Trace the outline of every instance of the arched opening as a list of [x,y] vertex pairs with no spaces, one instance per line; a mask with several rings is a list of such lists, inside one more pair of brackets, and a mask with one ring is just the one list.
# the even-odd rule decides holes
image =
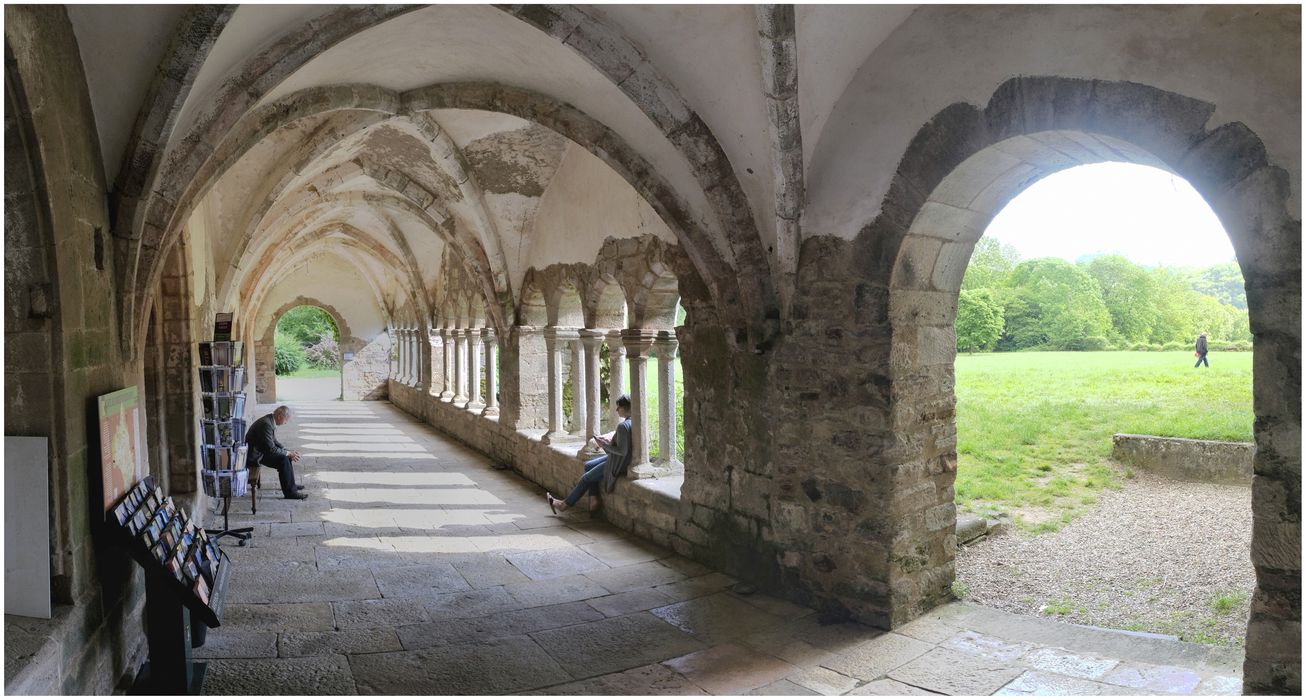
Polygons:
[[311,305],[300,305],[289,309],[279,315],[274,326],[274,366],[277,379],[276,401],[320,401],[341,400],[343,391],[342,370],[343,360],[340,348],[340,328],[330,313],[320,307]]
[[[1242,646],[1255,575],[1247,557],[1251,534],[1252,357],[1242,278],[1228,237],[1210,208],[1185,180],[1152,166],[1109,162],[1062,169],[1021,190],[990,222],[966,266],[957,303],[956,389],[958,546],[955,594],[986,606],[1074,623],[1171,635],[1190,642]],[[1152,438],[1233,441],[1245,444],[1246,473],[1204,465],[1204,455],[1220,446]],[[1205,330],[1216,362],[1214,371],[1193,371],[1194,343]],[[1168,469],[1153,445],[1186,452],[1191,471]],[[1233,288],[1211,286],[1233,267]],[[1205,292],[1232,294],[1229,305]],[[1183,503],[1183,508],[1155,508],[1157,503]]]
[[1275,426],[1299,424],[1300,377],[1276,358],[1297,357],[1300,332],[1300,224],[1290,213],[1287,173],[1268,163],[1261,141],[1242,124],[1228,124],[1207,132],[1204,125],[1215,107],[1133,83],[1109,83],[1053,78],[1018,78],[1003,84],[983,112],[967,105],[952,105],[923,128],[904,157],[884,208],[892,213],[879,224],[891,228],[896,256],[889,278],[888,320],[891,326],[889,427],[897,441],[885,454],[895,474],[889,505],[911,517],[889,549],[889,581],[907,596],[890,604],[893,619],[909,619],[945,598],[955,573],[956,527],[954,497],[956,459],[954,374],[956,306],[963,272],[976,241],[996,211],[1025,187],[1052,172],[1082,163],[1123,160],[1170,169],[1192,183],[1217,213],[1233,243],[1246,283],[1254,350],[1255,452],[1252,483],[1253,528],[1251,554],[1258,584],[1251,603],[1246,666],[1248,676],[1271,674],[1276,654],[1264,643],[1294,609],[1275,603],[1297,595],[1298,550],[1299,516],[1273,505],[1300,489],[1300,471],[1286,465],[1300,463],[1300,443],[1294,426],[1288,439]]

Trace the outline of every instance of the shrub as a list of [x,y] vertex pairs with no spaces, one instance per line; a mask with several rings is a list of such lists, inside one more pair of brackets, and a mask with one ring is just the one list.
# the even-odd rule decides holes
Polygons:
[[1090,351],[1098,351],[1111,349],[1111,345],[1106,337],[1098,336],[1091,336],[1083,340],[1083,350]]
[[1150,343],[1147,347],[1148,350],[1153,352],[1160,351],[1164,349],[1163,345],[1159,343]]
[[1145,342],[1138,342],[1131,345],[1129,349],[1135,351],[1145,351],[1149,350],[1149,345]]
[[1164,343],[1163,350],[1168,351],[1172,351],[1185,350],[1191,348],[1188,343],[1177,341],[1173,341]]
[[306,362],[313,367],[321,369],[338,369],[340,356],[338,344],[333,335],[329,333],[323,333],[317,342],[308,346],[303,349],[303,355]]
[[276,375],[289,375],[300,369],[304,365],[306,360],[304,350],[296,340],[283,334],[278,333],[275,337],[275,355],[274,366]]

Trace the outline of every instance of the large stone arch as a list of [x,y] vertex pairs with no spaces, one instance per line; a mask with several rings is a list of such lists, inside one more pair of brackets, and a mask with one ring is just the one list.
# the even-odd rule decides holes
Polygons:
[[1299,686],[1300,645],[1282,643],[1282,637],[1300,634],[1300,409],[1301,273],[1300,220],[1290,210],[1287,172],[1269,162],[1260,140],[1240,123],[1205,130],[1214,105],[1135,83],[1039,77],[1013,79],[1000,86],[984,109],[958,103],[942,111],[919,131],[902,159],[879,217],[863,230],[863,259],[872,265],[872,284],[887,289],[889,411],[887,428],[894,438],[884,452],[890,497],[887,509],[900,524],[888,552],[892,620],[907,620],[945,597],[953,577],[956,453],[953,387],[954,325],[959,284],[972,248],[994,214],[1030,183],[1055,171],[1081,163],[1117,160],[1164,167],[1187,179],[1208,200],[1229,233],[1246,280],[1254,347],[1254,395],[1257,450],[1253,491],[1254,530],[1251,555],[1258,578],[1248,633],[1245,686],[1248,692],[1289,691]]
[[[286,312],[300,306],[314,306],[326,312],[336,325],[339,333],[339,345],[342,356],[341,369],[341,400],[371,400],[385,397],[383,390],[389,373],[389,338],[384,332],[371,339],[357,337],[343,313],[335,306],[322,300],[318,297],[301,295],[281,305],[268,316],[263,328],[258,329],[259,347],[256,352],[257,357],[273,358],[274,339],[277,323]],[[275,373],[270,362],[262,362],[256,368],[257,403],[273,403],[277,401]],[[374,377],[379,371],[386,376]],[[387,340],[383,343],[378,343],[382,338]]]

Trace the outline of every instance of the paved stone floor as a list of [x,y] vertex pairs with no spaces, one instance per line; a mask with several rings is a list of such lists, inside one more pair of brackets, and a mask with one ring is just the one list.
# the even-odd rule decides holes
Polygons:
[[762,594],[736,595],[733,579],[586,517],[550,515],[540,489],[384,403],[325,402],[299,405],[295,422],[281,430],[282,441],[307,454],[299,469],[312,497],[302,502],[285,501],[274,488],[261,496],[257,516],[251,516],[248,497],[235,503],[233,522],[257,528],[251,547],[226,547],[235,565],[224,623],[195,654],[210,661],[204,691],[209,694],[690,694],[769,695],[1078,694],[1238,694],[1240,656],[1231,650],[1061,624],[960,603],[948,605],[890,634],[855,624],[819,625],[812,611]]

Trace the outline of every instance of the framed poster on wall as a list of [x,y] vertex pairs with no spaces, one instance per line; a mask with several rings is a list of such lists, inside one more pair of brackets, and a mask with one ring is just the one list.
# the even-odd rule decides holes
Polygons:
[[104,510],[108,513],[128,489],[145,476],[141,440],[142,430],[138,388],[132,386],[98,397],[98,411]]

